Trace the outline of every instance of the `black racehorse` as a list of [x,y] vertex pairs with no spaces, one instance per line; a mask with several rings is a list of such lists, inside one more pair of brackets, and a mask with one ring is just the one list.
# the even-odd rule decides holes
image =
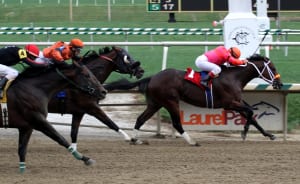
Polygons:
[[[183,129],[180,121],[179,106],[179,102],[180,100],[193,105],[201,107],[207,107],[205,91],[191,82],[184,79],[185,71],[182,71],[174,69],[166,69],[150,77],[142,79],[136,82],[131,83],[125,80],[120,80],[103,86],[108,90],[121,89],[130,89],[137,86],[141,92],[145,93],[147,106],[146,110],[138,117],[134,129],[135,132],[156,112],[163,107],[168,111],[171,117],[173,126],[185,139],[190,145],[198,145]],[[220,76],[212,81],[213,84],[212,91],[214,103],[212,108],[223,108],[226,110],[233,110],[238,112],[247,119],[242,135],[245,140],[250,124],[254,125],[263,135],[275,140],[275,136],[265,131],[256,121],[253,116],[253,110],[246,102],[242,100],[242,92],[245,85],[254,78],[259,77],[272,84],[274,89],[280,89],[282,85],[279,74],[278,74],[274,65],[268,58],[258,55],[254,55],[247,59],[249,60],[247,65],[243,67],[223,67]]]
[[[15,79],[7,91],[7,109],[2,105],[2,111],[4,114],[8,111],[8,121],[2,119],[0,127],[11,128],[17,128],[19,131],[19,143],[18,150],[20,165],[20,171],[25,172],[25,160],[28,143],[33,131],[36,130],[40,131],[53,140],[67,149],[76,159],[81,160],[87,165],[93,164],[93,160],[83,155],[76,150],[73,149],[68,141],[54,129],[54,128],[46,119],[48,112],[48,103],[55,92],[68,86],[72,86],[72,88],[83,91],[87,94],[102,99],[106,96],[106,91],[101,84],[87,67],[76,62],[71,65],[65,65],[57,67],[53,67],[46,70],[45,71],[38,68],[28,68]],[[5,115],[2,115],[3,118],[7,118]]]
[[[71,131],[72,147],[76,150],[77,141],[77,137],[80,124],[84,114],[88,114],[96,118],[110,128],[123,135],[126,141],[136,141],[136,139],[133,139],[126,133],[115,124],[102,110],[99,105],[99,101],[97,98],[93,98],[89,95],[75,89],[70,88],[66,88],[57,94],[65,93],[60,97],[55,94],[49,103],[48,109],[50,113],[72,114],[72,124]],[[100,49],[99,53],[92,51],[87,54],[83,57],[82,61],[92,72],[101,83],[105,81],[113,71],[124,74],[129,74],[134,76],[137,78],[141,78],[144,72],[144,71],[140,66],[140,62],[135,60],[131,57],[127,51],[119,47],[106,48]]]

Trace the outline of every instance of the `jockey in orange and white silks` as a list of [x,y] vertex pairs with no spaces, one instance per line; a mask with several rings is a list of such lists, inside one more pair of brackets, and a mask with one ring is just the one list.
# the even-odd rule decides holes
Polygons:
[[82,41],[79,39],[75,38],[71,40],[69,44],[62,42],[64,41],[59,41],[55,43],[51,46],[43,50],[43,55],[44,57],[49,59],[55,63],[58,64],[65,63],[65,59],[66,60],[72,59],[77,60],[79,57],[80,52],[84,45]]
[[206,71],[209,72],[206,78],[203,79],[201,83],[206,86],[207,85],[206,83],[210,78],[214,78],[218,76],[221,71],[221,69],[220,65],[221,65],[227,62],[233,65],[241,65],[245,64],[248,60],[240,60],[239,58],[241,54],[240,50],[236,47],[232,47],[229,49],[227,49],[223,46],[219,46],[215,48],[215,49],[207,51],[207,52],[197,57],[195,61],[195,65],[202,71]]

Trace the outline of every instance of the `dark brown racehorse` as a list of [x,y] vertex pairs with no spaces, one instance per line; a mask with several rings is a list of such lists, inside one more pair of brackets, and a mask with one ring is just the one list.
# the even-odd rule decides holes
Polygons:
[[[135,141],[135,139],[131,139],[131,137],[116,125],[102,110],[99,105],[99,100],[88,95],[81,91],[76,90],[71,88],[66,88],[63,90],[64,96],[59,98],[56,94],[51,100],[48,107],[50,113],[72,114],[72,124],[71,131],[72,147],[76,150],[77,137],[80,124],[84,114],[88,114],[96,118],[107,126],[111,129],[123,135],[126,141]],[[101,49],[99,55],[97,52],[93,51],[83,57],[82,62],[88,67],[101,83],[105,81],[113,71],[124,74],[129,74],[134,76],[137,78],[141,78],[144,72],[144,71],[140,66],[140,62],[133,59],[126,50],[118,47],[114,47],[110,48],[106,47]]]
[[[145,78],[133,83],[123,80],[111,83],[104,86],[107,90],[120,89],[130,89],[137,86],[141,92],[145,93],[147,106],[146,110],[138,117],[134,128],[135,132],[156,112],[163,107],[168,111],[171,117],[173,126],[185,139],[190,145],[198,145],[183,129],[180,121],[179,106],[179,102],[180,100],[193,105],[201,107],[206,107],[206,98],[204,90],[192,83],[184,79],[185,71],[182,71],[174,69],[166,69],[151,77]],[[223,68],[219,77],[214,79],[212,91],[214,101],[213,108],[223,108],[226,110],[233,110],[239,112],[247,121],[242,134],[242,135],[245,140],[250,124],[254,125],[263,135],[275,140],[275,136],[265,131],[256,121],[253,116],[253,110],[246,102],[242,100],[242,90],[247,83],[254,78],[259,77],[272,84],[274,89],[280,89],[282,85],[279,74],[278,74],[274,65],[268,58],[259,55],[255,55],[247,59],[250,60],[246,66]]]
[[[100,83],[87,67],[81,65],[76,62],[69,66],[65,65],[48,69],[45,72],[38,68],[29,68],[22,73],[15,79],[10,87],[7,91],[7,98],[8,122],[1,121],[0,127],[11,128],[17,128],[19,131],[19,142],[18,151],[20,163],[20,171],[25,172],[25,160],[28,143],[33,131],[36,130],[40,131],[53,140],[68,150],[76,159],[81,160],[87,165],[91,165],[94,161],[73,149],[68,141],[54,129],[54,128],[46,119],[48,112],[48,103],[54,93],[61,89],[69,86],[77,90],[83,91],[88,95],[93,96],[96,98],[102,99],[106,96],[106,91]],[[1,110],[4,110],[3,105]]]

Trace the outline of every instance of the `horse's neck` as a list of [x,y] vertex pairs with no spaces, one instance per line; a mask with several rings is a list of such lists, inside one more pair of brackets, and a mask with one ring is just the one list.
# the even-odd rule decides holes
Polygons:
[[[43,74],[37,77],[25,78],[21,78],[16,80],[15,85],[14,84],[10,87],[14,88],[23,89],[23,91],[21,90],[14,90],[21,94],[25,91],[30,92],[34,96],[36,96],[42,100],[41,98],[45,97],[50,98],[55,92],[60,90],[64,88],[68,85],[68,82],[60,76],[54,71],[50,72],[47,72],[47,74]],[[41,93],[47,95],[45,96],[40,96]]]
[[89,62],[88,62],[87,66],[101,83],[102,83],[108,78],[112,71],[113,71],[114,67],[113,61],[110,61],[104,57],[99,56],[98,58],[94,59]]
[[232,68],[227,70],[227,75],[233,77],[229,80],[232,80],[232,82],[237,84],[238,83],[240,84],[242,88],[246,86],[251,80],[259,76],[258,75],[257,71],[254,68],[254,67],[249,64],[248,65],[244,67],[240,66],[236,68]]

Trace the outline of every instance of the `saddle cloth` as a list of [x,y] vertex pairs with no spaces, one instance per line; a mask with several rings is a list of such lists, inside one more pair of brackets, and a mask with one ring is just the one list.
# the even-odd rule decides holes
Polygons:
[[[189,68],[186,69],[186,73],[184,77],[184,79],[189,81],[202,88],[204,88],[201,84],[201,78],[206,76],[207,74],[208,76],[208,72],[203,71],[199,72],[194,71],[193,69],[189,67]],[[211,87],[211,82],[210,85]]]

